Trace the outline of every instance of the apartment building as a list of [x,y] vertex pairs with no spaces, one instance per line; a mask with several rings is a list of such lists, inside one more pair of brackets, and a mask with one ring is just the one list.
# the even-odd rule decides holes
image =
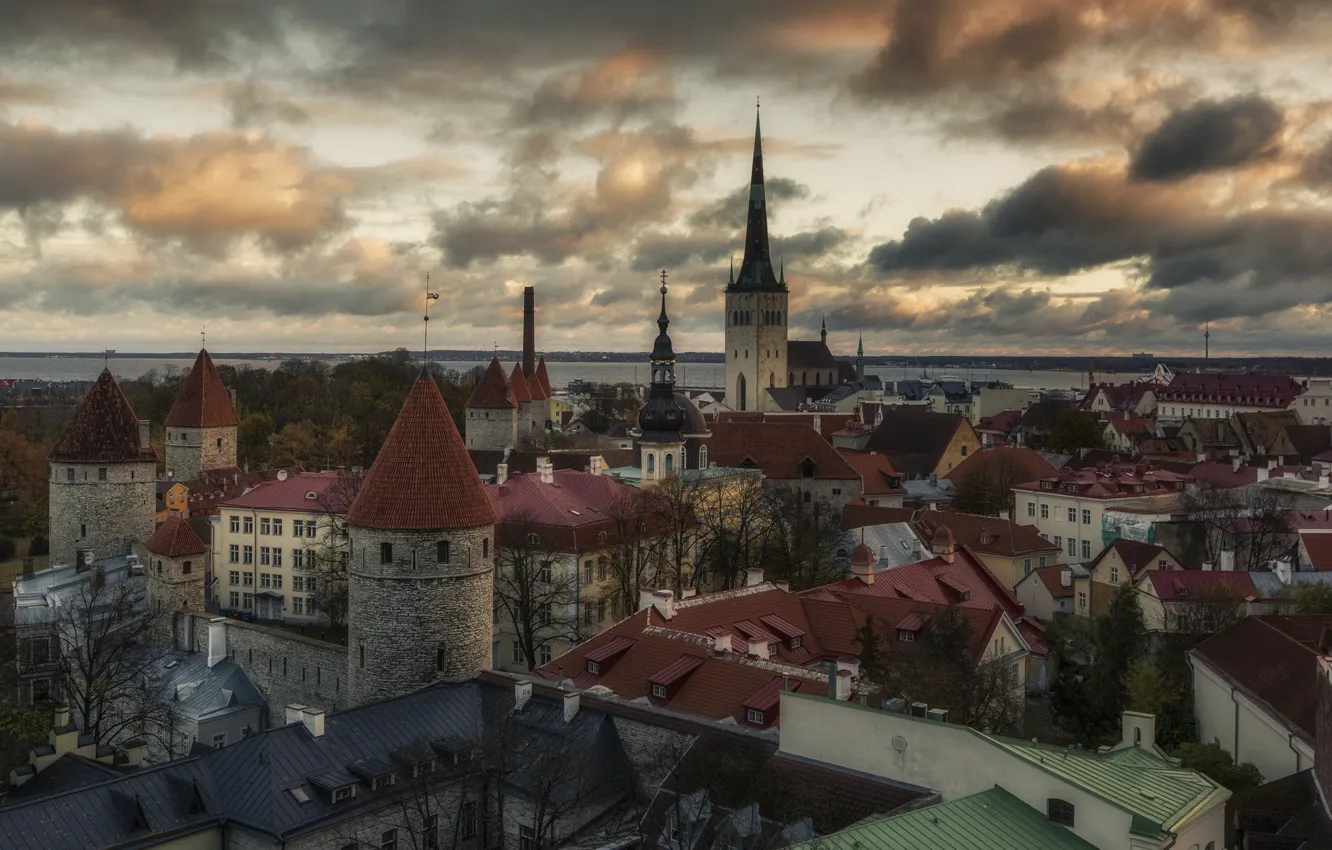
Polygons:
[[1084,469],[1062,469],[1059,475],[1022,484],[1014,487],[1015,509],[1019,521],[1035,525],[1040,534],[1065,551],[1070,564],[1090,562],[1104,548],[1103,517],[1106,512],[1129,506],[1167,508],[1176,504],[1185,487],[1192,482],[1191,476],[1162,469],[1147,464],[1104,463]]
[[287,473],[281,470],[276,480],[264,482],[221,505],[213,537],[212,561],[216,578],[211,595],[223,613],[271,621],[313,622],[320,618],[316,598],[321,577],[317,568],[321,558],[339,557],[344,542],[341,520],[355,492],[355,475],[344,472]]

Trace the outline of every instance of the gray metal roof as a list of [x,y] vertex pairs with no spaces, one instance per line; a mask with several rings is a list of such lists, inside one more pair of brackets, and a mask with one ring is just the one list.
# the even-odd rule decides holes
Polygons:
[[[56,608],[72,599],[78,591],[93,575],[94,569],[78,572],[74,565],[63,565],[36,572],[32,578],[15,577],[13,588],[16,627],[35,626],[53,621]],[[124,556],[96,561],[93,568],[101,568],[107,584],[113,585],[132,580],[139,590],[143,590],[144,581],[131,575],[130,559]],[[146,593],[140,592],[139,597],[146,611]]]
[[173,651],[154,664],[150,675],[162,676],[163,689],[176,695],[175,709],[181,714],[196,721],[207,719],[230,711],[243,710],[263,706],[263,697],[240,666],[229,659],[220,660],[212,669],[207,666],[207,653]]
[[848,552],[862,540],[877,556],[876,569],[884,569],[912,564],[931,557],[930,550],[918,537],[908,523],[888,523],[857,528],[843,537]]

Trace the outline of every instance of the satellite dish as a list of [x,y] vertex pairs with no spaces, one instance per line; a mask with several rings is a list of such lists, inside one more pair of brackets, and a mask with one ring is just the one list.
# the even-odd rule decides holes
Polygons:
[[907,742],[904,736],[898,735],[894,735],[891,741],[891,745],[894,750],[899,753],[904,753],[907,747]]

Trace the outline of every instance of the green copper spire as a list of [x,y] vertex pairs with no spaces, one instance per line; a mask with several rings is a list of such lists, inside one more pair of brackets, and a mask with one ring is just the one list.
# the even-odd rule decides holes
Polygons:
[[784,291],[785,287],[778,279],[771,266],[761,141],[761,124],[756,113],[754,148],[746,227],[745,250],[738,277],[728,286],[733,289],[764,291]]

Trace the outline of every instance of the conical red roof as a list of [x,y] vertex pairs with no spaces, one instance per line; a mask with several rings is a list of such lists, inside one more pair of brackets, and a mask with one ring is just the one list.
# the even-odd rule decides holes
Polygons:
[[534,372],[527,380],[527,385],[533,400],[543,400],[548,397],[541,385],[538,375]]
[[520,364],[516,364],[509,378],[509,387],[513,400],[517,403],[524,403],[533,401],[532,395],[527,381],[523,374],[522,369]]
[[496,523],[497,515],[484,490],[446,404],[434,380],[424,374],[417,379],[345,518],[349,525],[390,530],[436,530],[468,528]]
[[466,408],[489,409],[513,409],[516,405],[509,391],[508,382],[502,367],[497,359],[492,359],[476,388],[466,403]]
[[146,541],[145,546],[150,552],[167,557],[176,557],[194,554],[203,554],[207,552],[207,547],[188,523],[177,516],[171,516],[159,525],[153,535]]
[[49,454],[50,461],[71,462],[104,463],[154,461],[158,459],[155,449],[140,447],[138,418],[109,369],[104,369],[78,408],[71,423]]
[[541,384],[546,398],[552,397],[553,393],[544,357],[543,355],[539,360],[536,370],[537,377]]
[[168,427],[216,427],[237,426],[239,421],[228,393],[207,351],[201,350],[190,373],[181,388],[165,421]]

